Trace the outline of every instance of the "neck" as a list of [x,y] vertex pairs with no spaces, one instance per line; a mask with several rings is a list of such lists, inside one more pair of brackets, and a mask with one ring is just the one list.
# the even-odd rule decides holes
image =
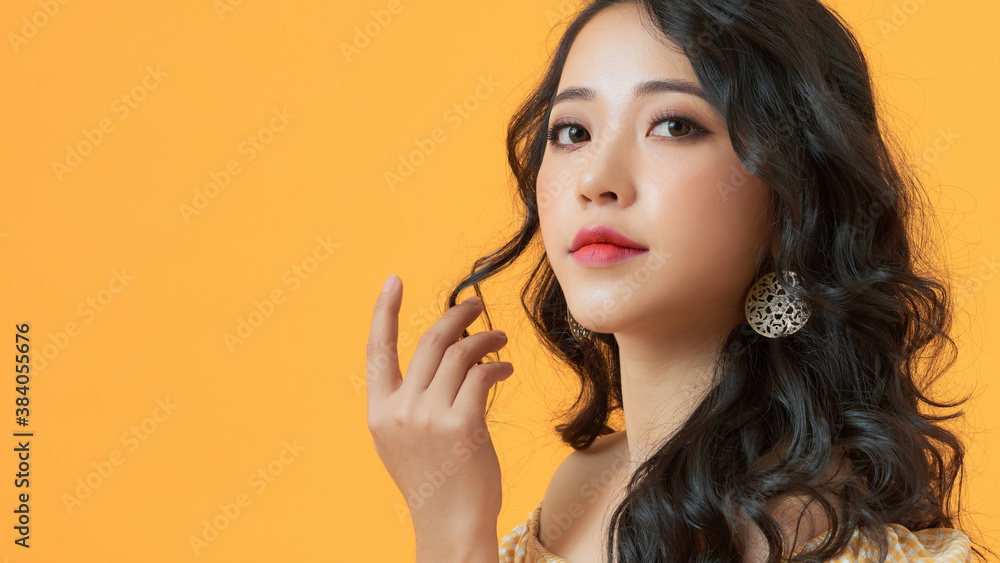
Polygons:
[[703,398],[712,389],[715,364],[724,338],[736,324],[743,321],[743,313],[740,309],[737,316],[731,308],[720,308],[715,315],[702,315],[685,316],[692,321],[668,330],[636,326],[627,333],[615,333],[620,357],[624,416],[631,473],[648,458],[686,422]]

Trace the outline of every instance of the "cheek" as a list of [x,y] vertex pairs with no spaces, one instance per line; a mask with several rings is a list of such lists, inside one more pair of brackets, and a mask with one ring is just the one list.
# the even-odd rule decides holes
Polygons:
[[659,177],[654,190],[648,190],[651,200],[650,220],[652,225],[660,225],[658,237],[664,250],[672,253],[676,264],[684,265],[674,272],[687,279],[681,282],[690,287],[705,283],[712,285],[715,278],[742,279],[744,273],[751,269],[769,226],[765,211],[767,192],[766,185],[751,173],[736,159],[720,166],[717,160],[708,159],[703,161],[690,161],[676,167],[684,173],[665,177],[661,174],[649,178]]
[[536,201],[540,214],[544,208],[546,212],[559,206],[561,202],[572,188],[573,176],[565,167],[560,167],[554,159],[545,157],[540,167],[536,182]]
[[536,182],[536,194],[535,198],[538,211],[541,230],[547,251],[551,251],[560,221],[560,215],[566,208],[566,199],[572,188],[572,176],[568,171],[553,165],[547,160],[543,160]]
[[727,225],[735,237],[734,253],[747,250],[755,253],[757,244],[762,243],[770,227],[770,222],[767,213],[767,199],[770,191],[764,181],[750,173],[739,161],[725,169],[727,173],[714,179],[711,194],[716,206],[716,215],[720,224]]

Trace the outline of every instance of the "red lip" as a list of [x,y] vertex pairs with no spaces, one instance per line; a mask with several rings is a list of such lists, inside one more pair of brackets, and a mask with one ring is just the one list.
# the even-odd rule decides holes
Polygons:
[[648,250],[648,248],[626,237],[611,227],[606,225],[598,225],[593,227],[586,227],[582,228],[578,231],[571,244],[569,252],[572,253],[587,245],[596,244],[606,244],[628,249],[643,250]]

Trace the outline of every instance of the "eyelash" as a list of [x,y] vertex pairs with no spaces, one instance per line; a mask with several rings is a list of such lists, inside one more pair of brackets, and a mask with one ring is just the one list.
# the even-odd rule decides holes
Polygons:
[[[656,115],[652,120],[650,124],[651,128],[657,126],[666,121],[678,121],[686,124],[690,126],[692,133],[679,137],[672,137],[679,141],[691,137],[696,137],[706,133],[705,129],[693,120],[683,115],[673,111],[668,110]],[[569,120],[557,120],[548,130],[547,137],[550,145],[556,148],[565,149],[572,147],[574,144],[563,145],[558,142],[558,133],[562,128],[570,125],[574,126],[583,127],[580,123]]]

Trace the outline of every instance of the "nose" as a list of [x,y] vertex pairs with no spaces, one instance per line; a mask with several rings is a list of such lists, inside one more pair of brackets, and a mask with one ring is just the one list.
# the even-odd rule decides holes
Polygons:
[[628,207],[634,202],[636,193],[634,179],[633,154],[630,148],[632,140],[629,135],[612,130],[599,138],[591,141],[586,151],[581,151],[584,159],[577,182],[576,199],[582,209],[593,203],[600,206],[617,202],[620,207]]

